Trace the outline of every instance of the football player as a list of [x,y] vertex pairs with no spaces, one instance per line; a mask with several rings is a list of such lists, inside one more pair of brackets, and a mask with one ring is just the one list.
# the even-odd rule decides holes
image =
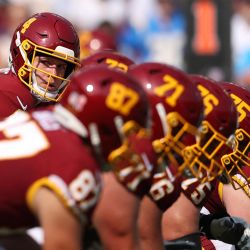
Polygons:
[[80,59],[82,60],[90,55],[104,50],[108,50],[117,51],[117,48],[115,38],[110,33],[106,31],[101,28],[96,28],[96,29],[88,31],[83,31],[79,32],[80,48]]
[[[18,111],[0,123],[1,133],[0,147],[2,147],[0,155],[1,188],[0,203],[0,225],[2,234],[18,233],[25,229],[39,225],[44,229],[44,249],[81,249],[81,237],[87,224],[91,221],[93,212],[98,200],[101,186],[100,177],[100,165],[107,160],[110,153],[118,147],[129,148],[129,154],[135,155],[142,166],[144,160],[138,157],[143,149],[137,147],[138,143],[147,142],[142,135],[137,137],[137,132],[142,134],[148,123],[148,103],[146,95],[138,83],[122,72],[104,67],[96,66],[76,73],[72,78],[73,83],[62,100],[62,104],[37,108],[29,112]],[[117,204],[109,204],[116,209]],[[125,164],[130,158],[124,158]],[[123,203],[123,196],[119,199]]]
[[[153,164],[154,160],[153,150],[148,130],[150,126],[149,119],[149,107],[146,94],[142,94],[141,88],[133,78],[127,77],[127,84],[122,84],[122,81],[118,78],[113,79],[113,73],[102,81],[103,89],[92,88],[92,78],[102,75],[102,71],[109,67],[102,65],[85,68],[94,74],[87,77],[78,73],[78,80],[72,83],[69,89],[80,88],[85,84],[90,94],[93,90],[101,95],[104,90],[109,87],[110,93],[104,102],[100,101],[97,95],[94,104],[97,109],[94,115],[90,105],[89,109],[84,105],[85,101],[84,95],[79,95],[73,91],[69,98],[75,105],[75,109],[79,109],[79,104],[86,113],[87,109],[90,114],[85,117],[89,122],[90,138],[97,152],[102,152],[112,167],[112,168],[102,161],[103,169],[102,180],[103,178],[103,190],[100,201],[94,213],[93,222],[96,229],[105,249],[137,249],[136,216],[136,208],[139,204],[139,199],[129,192],[117,181],[116,176],[121,176],[139,197],[148,192],[150,185],[154,168]],[[118,148],[110,154],[110,146],[115,143]],[[96,115],[96,122],[93,124],[89,119],[89,117]],[[118,74],[127,76],[127,74],[119,70],[112,69]],[[101,111],[107,105],[110,110]],[[114,134],[113,130],[121,131]],[[119,143],[122,139],[123,144]],[[98,70],[92,71],[97,68]]]
[[[222,82],[221,85],[230,95],[234,102],[239,114],[239,126],[235,133],[235,139],[234,150],[232,153],[224,155],[222,158],[222,163],[226,172],[226,180],[224,183],[217,181],[216,187],[203,207],[211,214],[208,216],[202,216],[201,225],[203,229],[211,239],[218,239],[231,244],[235,245],[240,249],[250,249],[249,231],[250,215],[249,184],[250,176],[249,178],[250,163],[249,159],[250,133],[249,129],[250,107],[250,92],[236,84],[226,82]],[[228,214],[232,217],[221,217]]]
[[1,70],[0,77],[1,84],[0,91],[1,103],[0,114],[0,118],[9,116],[18,109],[26,111],[43,102],[55,102],[59,101],[69,84],[69,78],[73,71],[80,66],[79,57],[80,52],[79,45],[79,38],[72,24],[64,18],[58,15],[51,13],[39,13],[32,16],[18,26],[13,35],[10,47],[9,68]]
[[[209,197],[215,185],[217,175],[223,172],[220,159],[226,152],[231,152],[232,141],[233,135],[237,127],[237,112],[232,100],[224,91],[222,87],[216,82],[203,76],[195,75],[190,76],[200,91],[203,99],[205,116],[196,138],[196,144],[185,148],[183,152],[186,165],[190,172],[194,178],[185,179],[182,183],[182,195],[172,207],[164,213],[163,222],[163,230],[164,238],[168,240],[173,240],[179,237],[190,234],[190,229],[199,228],[199,213],[200,209]],[[204,239],[203,248],[205,244],[207,239]],[[183,225],[185,220],[185,227]],[[210,245],[209,247],[214,247]]]
[[250,94],[248,90],[244,88],[232,83],[222,82],[221,84],[226,91],[230,94],[230,96],[233,100],[238,112],[239,116],[238,120],[239,122],[239,127],[235,133],[235,140],[234,151],[230,154],[224,155],[221,160],[224,167],[226,171],[232,185],[236,190],[242,188],[249,198],[250,196],[249,186],[250,182],[250,178],[248,175],[248,169],[250,166],[250,133],[249,129],[250,121]]
[[[143,200],[140,210],[139,224],[141,241],[143,249],[163,249],[163,240],[161,236],[161,219],[162,211],[165,211],[178,197],[180,193],[180,184],[182,177],[177,173],[179,168],[183,163],[181,152],[184,147],[191,144],[195,141],[194,137],[201,122],[203,117],[203,104],[201,96],[196,87],[183,71],[169,65],[158,63],[149,63],[151,62],[129,66],[129,73],[135,77],[143,87],[147,93],[151,104],[152,112],[152,139],[156,155],[158,156],[159,171],[154,176],[152,185],[149,194],[150,199],[146,197]],[[183,248],[188,246],[184,243]]]
[[111,68],[117,69],[122,71],[127,72],[129,66],[134,64],[133,60],[132,60],[126,56],[118,52],[114,51],[107,50],[103,50],[92,54],[85,58],[81,60],[81,67],[84,67],[98,65],[103,65],[108,67]]

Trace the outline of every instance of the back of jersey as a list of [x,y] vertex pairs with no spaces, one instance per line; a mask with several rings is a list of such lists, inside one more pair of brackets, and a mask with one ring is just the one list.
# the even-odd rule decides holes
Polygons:
[[62,202],[73,213],[80,218],[90,214],[95,206],[99,196],[100,188],[100,177],[99,168],[90,148],[83,144],[82,140],[79,136],[63,127],[55,118],[51,107],[46,107],[29,112],[18,111],[6,119],[0,122],[0,228],[12,228],[12,229],[33,227],[39,224],[31,211],[32,202],[37,190],[41,187],[49,188]]

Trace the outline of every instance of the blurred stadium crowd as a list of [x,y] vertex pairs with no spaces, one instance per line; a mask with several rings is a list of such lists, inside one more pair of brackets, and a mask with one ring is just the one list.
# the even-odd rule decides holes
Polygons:
[[[156,60],[169,63],[183,69],[187,68],[188,61],[187,55],[191,47],[187,47],[188,42],[195,38],[190,35],[189,20],[189,10],[194,13],[192,5],[193,1],[178,0],[174,1],[154,0],[74,0],[68,5],[66,1],[56,0],[38,0],[31,2],[28,0],[1,0],[0,5],[2,15],[0,19],[0,39],[1,43],[0,54],[1,55],[0,62],[1,67],[6,67],[8,59],[8,48],[13,32],[20,21],[37,12],[48,11],[62,15],[71,21],[79,32],[81,41],[84,45],[89,38],[90,34],[84,33],[101,30],[107,33],[107,45],[113,44],[120,52],[124,53],[137,62]],[[226,73],[230,79],[248,85],[249,81],[250,56],[248,38],[250,35],[250,23],[249,19],[250,5],[248,0],[233,0],[225,1],[221,0],[217,2],[218,7],[227,9],[222,14],[229,18],[221,21],[215,16],[214,25],[219,25],[215,22],[221,22],[223,33],[228,32],[227,37],[221,46],[228,47],[227,51],[223,52],[229,54],[221,63],[227,64],[230,69],[230,73]],[[225,72],[220,72],[217,66],[204,70],[217,78],[225,78]],[[215,32],[219,30],[215,26]],[[192,73],[200,73],[196,71]]]

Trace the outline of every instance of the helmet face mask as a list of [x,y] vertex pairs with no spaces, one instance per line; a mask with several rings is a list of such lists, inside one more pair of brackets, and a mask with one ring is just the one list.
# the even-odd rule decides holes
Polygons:
[[197,134],[197,143],[191,146],[186,147],[183,151],[183,154],[186,162],[188,162],[188,166],[194,176],[202,181],[202,182],[211,181],[217,176],[222,174],[224,170],[220,162],[221,156],[228,152],[232,152],[232,145],[231,141],[233,136],[228,139],[213,128],[207,120],[203,121],[198,133]]
[[[226,170],[227,176],[228,178],[235,190],[240,189],[245,189],[246,186],[250,186],[250,178],[245,172],[246,168],[249,168],[250,158],[247,154],[247,152],[243,154],[237,150],[238,145],[237,145],[233,152],[229,154],[224,155],[221,159],[223,165],[225,170]],[[248,195],[250,198],[250,193]],[[248,147],[249,149],[249,144]]]
[[183,171],[185,166],[183,165],[184,163],[182,155],[182,152],[185,147],[195,142],[195,137],[197,130],[197,128],[188,122],[176,112],[170,112],[166,117],[166,122],[168,127],[167,132],[164,137],[158,140],[153,141],[153,145],[156,145],[155,151],[158,152],[157,144],[159,140],[164,145],[162,152],[163,153],[162,157],[165,158],[167,162],[171,162],[173,165],[178,166],[178,173],[184,173]]
[[231,99],[224,91],[219,84],[203,76],[193,75],[191,78],[201,92],[203,98],[205,118],[204,118],[196,136],[196,142],[194,145],[187,147],[183,150],[183,154],[187,167],[191,171],[192,175],[199,179],[202,182],[211,181],[215,178],[223,173],[224,169],[221,163],[221,157],[225,154],[232,152],[234,137],[234,133],[238,125],[237,118],[238,118],[236,109]]
[[249,155],[250,149],[250,135],[244,130],[240,128],[236,130],[235,135],[235,145],[233,148],[233,152],[229,154],[224,155],[222,158],[222,162],[226,169],[228,169],[227,165],[231,165],[233,162],[233,166],[237,168],[238,170],[242,170],[240,169],[245,166],[249,166],[250,168],[250,159]]
[[[197,128],[191,124],[186,121],[179,113],[175,112],[171,112],[166,116],[166,120],[168,125],[168,131],[165,137],[166,143],[168,145],[173,145],[169,147],[172,148],[177,154],[181,155],[182,153],[183,148],[188,144],[184,143],[189,139],[194,137],[197,131]],[[166,153],[166,148],[165,151]]]
[[245,89],[235,84],[226,82],[221,83],[224,88],[230,95],[237,109],[239,116],[238,118],[239,122],[239,128],[235,132],[235,139],[234,143],[233,152],[228,153],[221,157],[221,161],[224,168],[232,185],[236,189],[243,189],[250,198],[250,177],[249,173],[250,167],[250,132],[249,130],[250,126],[249,122],[250,108],[249,101],[250,97],[249,92]]
[[[25,85],[30,88],[32,93],[41,101],[58,101],[61,97],[69,83],[69,77],[73,71],[77,69],[80,65],[79,60],[79,39],[72,25],[65,19],[57,15],[50,13],[41,13],[33,16],[18,27],[15,32],[12,41],[10,49],[10,65],[12,70]],[[47,86],[42,88],[37,82],[35,78],[36,72],[40,70],[34,66],[34,60],[36,57],[41,55],[45,57],[52,57],[61,60],[67,64],[65,75],[63,77],[54,75],[48,72],[42,72],[47,75],[48,80]],[[56,91],[49,92],[49,88],[51,84],[51,78],[55,78],[63,82]],[[63,29],[65,30],[63,34]]]
[[[38,46],[29,41],[25,40],[21,46],[25,55],[25,61],[22,67],[18,70],[17,74],[19,78],[25,85],[29,87],[36,97],[41,100],[48,101],[59,101],[63,94],[66,88],[70,81],[68,79],[70,75],[77,66],[79,66],[75,60],[74,57],[70,57],[63,53],[59,52],[56,50],[45,49]],[[49,72],[45,71],[34,65],[34,61],[37,56],[50,57],[56,58],[67,64],[67,69],[66,67],[65,75],[62,77],[53,74]],[[47,86],[44,88],[39,85],[36,80],[36,72],[39,71],[46,75],[48,80],[47,82]],[[61,84],[57,90],[53,92],[49,91],[49,88],[51,84],[51,78],[60,80]],[[33,47],[32,52],[28,54],[25,50],[25,48],[28,49],[29,47]]]

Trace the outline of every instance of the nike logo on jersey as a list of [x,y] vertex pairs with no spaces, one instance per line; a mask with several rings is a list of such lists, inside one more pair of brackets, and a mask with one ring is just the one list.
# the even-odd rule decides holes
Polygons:
[[24,105],[18,96],[17,95],[17,99],[19,103],[21,106],[22,110],[26,111],[27,109],[27,105]]

